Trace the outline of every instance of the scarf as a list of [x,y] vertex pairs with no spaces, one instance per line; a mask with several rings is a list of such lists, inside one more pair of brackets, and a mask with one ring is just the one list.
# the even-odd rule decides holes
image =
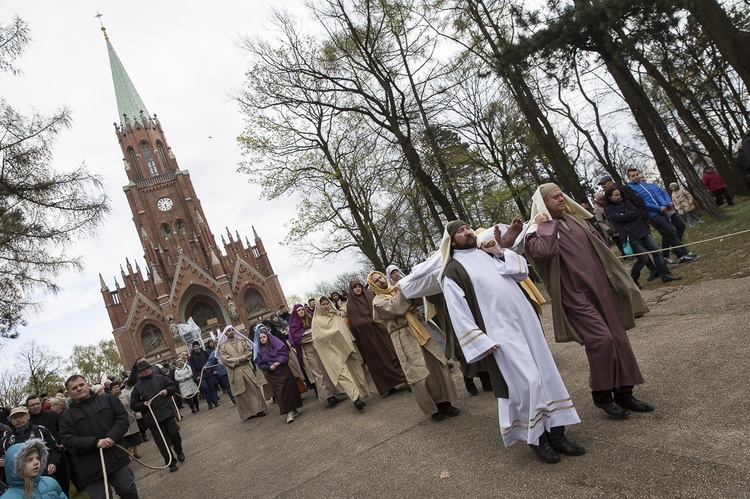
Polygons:
[[[416,306],[412,305],[408,311],[404,315],[407,321],[410,330],[412,334],[417,340],[422,347],[432,337],[420,319],[420,314]],[[368,275],[367,280],[369,287],[376,295],[385,296],[386,298],[393,299],[399,291],[393,285],[389,284],[387,288],[383,289],[376,285],[372,280],[372,276],[377,273],[385,277],[384,273],[377,271],[373,271]]]

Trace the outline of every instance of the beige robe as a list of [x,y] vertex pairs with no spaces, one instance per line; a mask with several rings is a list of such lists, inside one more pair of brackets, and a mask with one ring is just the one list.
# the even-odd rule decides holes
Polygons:
[[447,365],[446,357],[434,338],[430,338],[424,345],[420,345],[410,329],[404,315],[413,304],[400,291],[392,298],[376,294],[373,300],[373,317],[375,321],[383,323],[390,333],[398,357],[407,380],[417,403],[424,413],[429,415],[438,412],[437,404],[447,402],[454,403],[457,398],[456,388]]
[[337,313],[325,314],[322,310],[318,312],[316,306],[316,312],[312,322],[312,334],[313,344],[328,375],[334,385],[340,385],[350,398],[354,401],[361,397],[369,396],[361,359],[354,345],[353,337],[345,321]]
[[252,356],[252,349],[244,339],[235,338],[224,341],[220,346],[221,362],[227,369],[231,388],[240,417],[243,421],[259,413],[267,410],[267,405],[261,391],[264,379],[259,369],[254,370],[249,360]]
[[313,344],[312,335],[311,330],[308,329],[302,337],[301,343],[303,362],[308,376],[315,385],[318,398],[320,402],[327,401],[328,398],[336,396],[339,391],[329,378],[326,372],[319,355]]

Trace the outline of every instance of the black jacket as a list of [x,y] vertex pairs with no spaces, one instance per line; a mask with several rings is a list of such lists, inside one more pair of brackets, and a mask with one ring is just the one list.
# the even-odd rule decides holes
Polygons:
[[37,415],[30,415],[30,423],[43,426],[50,431],[54,438],[58,441],[60,440],[59,435],[59,415],[55,411],[49,410],[43,410]]
[[[92,391],[89,398],[81,402],[73,402],[60,418],[60,434],[63,445],[72,456],[81,485],[84,486],[102,479],[102,473],[99,450],[96,445],[99,440],[109,437],[119,445],[125,447],[123,438],[129,427],[128,415],[120,400],[110,394],[104,393],[98,396]],[[129,464],[129,457],[126,452],[116,447],[104,450],[104,458],[108,473],[115,471]]]
[[[49,430],[43,426],[32,424],[30,421],[23,429],[17,429],[11,426],[9,431],[4,433],[0,442],[0,456],[4,456],[10,446],[14,444],[26,442],[28,440],[34,438],[42,439],[49,453],[48,464],[54,464],[59,470],[61,459],[61,452],[59,449],[57,441]],[[46,476],[46,469],[44,473]]]
[[131,395],[131,410],[141,412],[148,428],[155,426],[155,422],[151,415],[151,412],[145,404],[145,402],[153,398],[156,394],[162,390],[166,390],[168,395],[165,397],[156,397],[151,403],[151,408],[156,416],[156,420],[160,422],[164,421],[175,416],[174,404],[171,397],[177,392],[177,383],[162,375],[153,374],[146,378],[139,378],[138,382],[133,389]]
[[607,218],[618,232],[623,243],[627,240],[639,240],[650,233],[650,229],[646,225],[642,219],[640,211],[628,200],[624,200],[619,203],[608,202],[605,206],[605,214]]

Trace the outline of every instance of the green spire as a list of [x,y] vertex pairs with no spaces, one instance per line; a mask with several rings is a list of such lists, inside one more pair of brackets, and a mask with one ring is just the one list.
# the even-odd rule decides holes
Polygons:
[[106,29],[102,27],[107,46],[112,74],[119,116],[118,122],[124,123],[129,120],[133,124],[140,119],[141,111],[146,117],[150,116],[145,106],[107,36]]

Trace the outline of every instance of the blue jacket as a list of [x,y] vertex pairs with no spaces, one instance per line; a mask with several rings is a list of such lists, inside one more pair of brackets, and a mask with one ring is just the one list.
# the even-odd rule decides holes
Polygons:
[[212,350],[210,354],[208,360],[205,365],[211,367],[218,372],[219,377],[222,377],[228,375],[226,367],[219,363],[215,355],[216,350]]
[[654,184],[643,182],[638,183],[628,182],[628,185],[635,190],[638,195],[642,198],[648,209],[650,217],[658,216],[661,212],[661,207],[664,206],[669,207],[671,203],[671,198],[667,192]]
[[66,496],[55,479],[42,475],[43,470],[47,468],[48,452],[44,442],[39,439],[32,439],[23,443],[11,445],[5,456],[5,471],[9,487],[7,491],[0,497],[4,499],[25,499],[23,472],[23,465],[26,457],[34,448],[40,453],[40,471],[33,480],[34,487],[31,493],[31,499],[66,499]]

